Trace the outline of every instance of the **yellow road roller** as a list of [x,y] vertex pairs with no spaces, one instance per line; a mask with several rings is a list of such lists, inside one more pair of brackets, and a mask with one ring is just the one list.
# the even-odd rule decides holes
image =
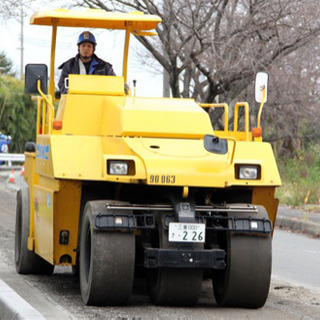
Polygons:
[[[200,104],[191,99],[139,97],[126,89],[129,42],[131,36],[151,36],[161,20],[158,16],[139,13],[113,13],[100,10],[79,11],[59,9],[36,12],[31,18],[31,24],[51,26],[52,32],[50,68],[42,64],[30,64],[26,66],[25,84],[26,92],[37,96],[37,127],[35,141],[26,143],[25,181],[28,185],[17,192],[15,244],[15,266],[19,274],[51,274],[55,266],[71,266],[79,276],[82,301],[88,305],[123,305],[129,303],[134,280],[143,277],[147,283],[151,302],[157,305],[193,306],[198,302],[204,277],[211,279],[215,299],[218,305],[228,307],[260,308],[265,304],[269,290],[271,271],[272,236],[278,207],[275,191],[281,182],[271,145],[262,141],[260,122],[262,107],[267,98],[268,74],[257,73],[255,88],[256,101],[260,104],[256,128],[250,128],[249,104],[245,102],[236,103],[231,109],[227,104]],[[123,72],[121,76],[74,74],[68,76],[68,92],[55,98],[55,53],[57,27],[62,28],[75,27],[124,30]],[[214,130],[208,113],[208,108],[223,108],[223,130]]]

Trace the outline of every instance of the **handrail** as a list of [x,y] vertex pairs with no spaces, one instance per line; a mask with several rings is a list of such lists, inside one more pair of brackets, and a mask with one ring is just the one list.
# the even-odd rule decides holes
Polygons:
[[[48,133],[51,134],[52,128],[52,124],[54,117],[54,107],[52,103],[48,98],[43,92],[41,89],[41,82],[39,78],[37,81],[37,89],[41,96],[49,106],[48,119],[47,124],[48,122]],[[44,103],[43,110],[42,123],[42,127],[44,130],[46,123],[46,117],[45,117],[47,112],[46,111],[46,106]],[[40,117],[39,119],[40,110],[39,103],[38,105],[38,111],[39,125],[40,123]],[[38,123],[38,118],[37,121]]]
[[[246,102],[239,102],[235,104],[234,109],[234,116],[233,131],[235,135],[238,130],[239,110],[240,107],[244,107],[245,111],[245,139],[246,141],[250,141],[249,122],[249,104]],[[224,120],[224,130],[219,132],[224,132],[225,135],[229,132],[228,128],[229,124],[228,105],[225,103],[217,103],[215,104],[199,104],[200,106],[204,108],[219,107],[223,107],[225,111]],[[231,139],[229,140],[236,141],[236,139],[235,139]]]
[[228,108],[228,104],[224,103],[217,103],[213,104],[200,104],[201,107],[206,108],[210,108],[223,107],[224,109],[225,114],[224,117],[224,132],[227,132],[228,130],[229,123]]
[[40,129],[41,113],[41,97],[37,96],[36,99],[37,97],[37,118],[36,131],[36,135],[39,135],[40,133]]
[[234,130],[235,132],[238,131],[238,113],[239,107],[244,107],[245,111],[245,125],[246,141],[249,141],[249,106],[247,102],[237,102],[234,108]]

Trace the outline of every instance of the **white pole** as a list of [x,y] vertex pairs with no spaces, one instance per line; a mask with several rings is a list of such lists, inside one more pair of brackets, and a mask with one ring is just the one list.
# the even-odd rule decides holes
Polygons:
[[21,44],[20,51],[21,49],[20,58],[20,80],[24,79],[23,78],[23,68],[24,60],[23,62],[24,48],[24,42],[23,27],[24,29],[23,21],[24,17],[23,16],[23,6],[22,2],[20,2],[21,10],[21,18],[20,16],[21,22],[20,20],[21,31],[20,38]]

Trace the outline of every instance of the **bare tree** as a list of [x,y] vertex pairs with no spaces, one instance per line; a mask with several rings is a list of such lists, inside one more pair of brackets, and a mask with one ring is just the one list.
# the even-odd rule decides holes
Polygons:
[[319,98],[320,81],[319,58],[320,42],[317,40],[310,44],[301,48],[289,55],[273,66],[270,71],[271,75],[270,98],[267,106],[265,110],[266,115],[265,119],[269,122],[268,129],[267,139],[274,144],[274,150],[282,157],[290,157],[297,156],[300,152],[302,148],[307,150],[310,145],[319,143],[320,121]]
[[25,13],[29,7],[30,9],[30,5],[36,0],[1,0],[0,5],[0,16],[5,20],[12,18],[18,19],[19,20],[21,16],[21,9],[25,9],[24,10]]
[[320,33],[320,29],[316,18],[320,15],[317,0],[300,1],[296,0],[165,0],[161,1],[153,0],[78,0],[76,4],[93,8],[101,8],[108,11],[116,10],[121,11],[128,11],[137,10],[152,14],[157,14],[163,19],[157,30],[159,35],[158,41],[144,36],[137,38],[169,73],[171,90],[174,97],[189,96],[202,101],[211,102],[218,95],[223,95],[227,93],[228,98],[233,99],[243,91],[252,80],[254,73],[259,69],[270,69],[274,62],[279,60],[315,39]]

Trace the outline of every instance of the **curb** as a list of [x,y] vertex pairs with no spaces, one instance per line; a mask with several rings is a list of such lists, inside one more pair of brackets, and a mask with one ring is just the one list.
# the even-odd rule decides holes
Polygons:
[[283,216],[279,215],[278,215],[276,219],[276,227],[285,228],[289,229],[293,231],[305,233],[311,236],[318,237],[320,237],[320,224],[312,222],[308,222],[301,220],[296,219],[298,218],[287,218]]
[[0,311],[1,319],[6,320],[12,319],[19,320],[42,320],[46,318],[22,298],[10,287],[6,283],[0,279]]

